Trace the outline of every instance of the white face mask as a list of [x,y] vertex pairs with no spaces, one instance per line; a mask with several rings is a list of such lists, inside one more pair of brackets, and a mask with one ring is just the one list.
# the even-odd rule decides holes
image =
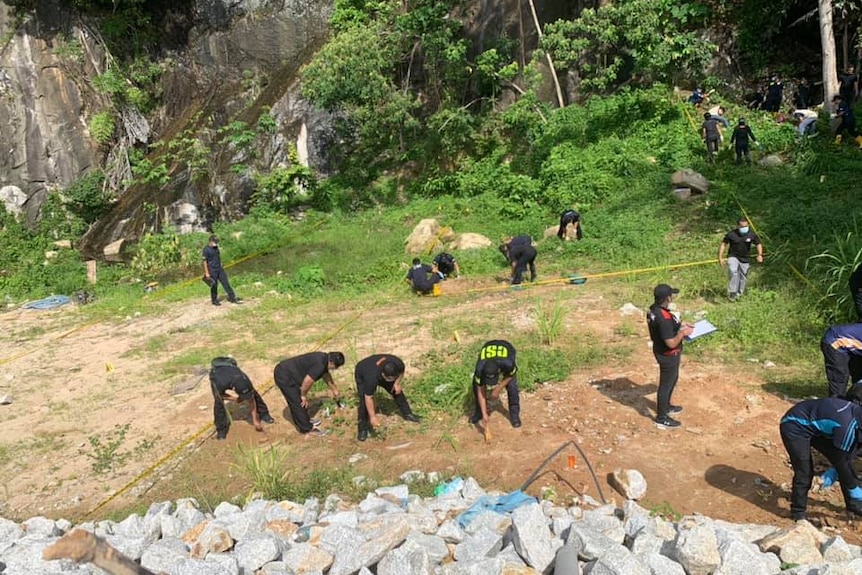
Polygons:
[[744,226],[744,227],[738,227],[740,234],[744,235],[748,233],[749,231],[749,227],[748,226]]

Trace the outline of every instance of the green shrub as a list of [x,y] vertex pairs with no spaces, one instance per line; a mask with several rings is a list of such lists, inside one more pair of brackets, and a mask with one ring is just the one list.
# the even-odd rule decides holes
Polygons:
[[87,224],[91,224],[103,216],[110,208],[114,198],[112,193],[107,189],[104,172],[96,170],[86,174],[66,189],[64,193],[66,201],[72,212],[84,220]]
[[180,264],[183,260],[183,252],[181,248],[180,237],[174,231],[167,231],[163,233],[146,234],[142,237],[136,247],[135,252],[130,264],[130,268],[135,273],[151,277],[168,272],[172,268]]
[[96,114],[90,119],[89,130],[92,138],[99,144],[104,144],[112,139],[116,128],[114,113],[110,111],[104,111]]

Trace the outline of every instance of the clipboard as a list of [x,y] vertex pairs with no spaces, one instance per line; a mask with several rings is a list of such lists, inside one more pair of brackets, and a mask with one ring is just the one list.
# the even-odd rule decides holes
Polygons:
[[689,342],[717,331],[718,328],[716,327],[707,320],[703,319],[696,322],[693,327],[694,331],[690,335],[685,337],[685,341]]

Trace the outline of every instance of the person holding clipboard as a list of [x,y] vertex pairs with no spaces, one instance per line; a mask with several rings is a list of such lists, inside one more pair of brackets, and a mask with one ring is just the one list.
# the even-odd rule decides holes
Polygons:
[[671,404],[671,397],[678,380],[684,338],[694,333],[693,326],[681,323],[668,309],[674,295],[678,294],[679,290],[666,284],[660,284],[654,288],[654,304],[650,307],[646,317],[655,357],[659,367],[659,385],[657,395],[657,415],[654,422],[661,428],[677,428],[682,424],[669,415],[681,412],[683,407]]

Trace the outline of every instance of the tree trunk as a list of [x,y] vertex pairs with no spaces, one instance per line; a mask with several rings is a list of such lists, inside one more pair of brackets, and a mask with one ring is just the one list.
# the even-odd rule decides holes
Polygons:
[[834,36],[832,12],[832,0],[818,0],[818,7],[821,43],[822,61],[822,74],[824,94],[824,108],[830,111],[834,111],[832,100],[833,96],[837,94],[838,90],[835,40]]

